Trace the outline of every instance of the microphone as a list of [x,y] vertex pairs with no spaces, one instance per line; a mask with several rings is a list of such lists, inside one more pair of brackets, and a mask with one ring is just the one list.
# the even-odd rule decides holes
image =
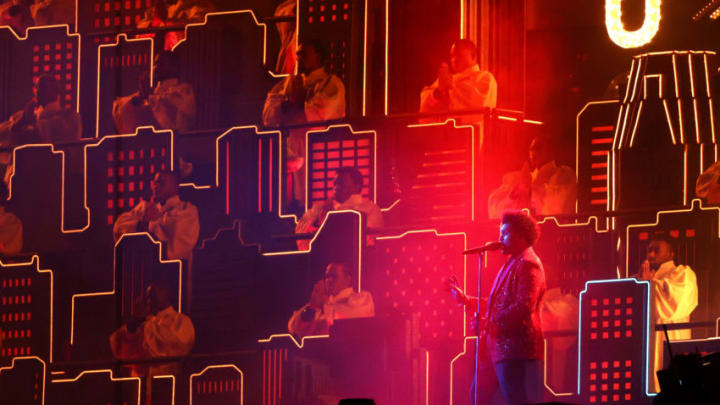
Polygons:
[[473,254],[477,254],[482,253],[486,251],[492,251],[501,249],[504,246],[502,242],[496,241],[492,242],[488,242],[482,246],[469,249],[462,252],[463,255]]

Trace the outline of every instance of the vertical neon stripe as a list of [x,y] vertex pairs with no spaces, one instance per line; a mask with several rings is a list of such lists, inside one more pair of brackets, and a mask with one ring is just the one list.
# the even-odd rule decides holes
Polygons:
[[276,401],[279,399],[280,395],[280,385],[282,377],[279,370],[280,370],[280,366],[282,359],[282,353],[281,349],[276,349],[277,355],[277,364],[275,368],[276,387],[275,400]]
[[268,208],[269,212],[273,212],[273,185],[274,187],[273,180],[273,166],[274,162],[273,151],[273,147],[274,139],[270,137],[269,144],[268,164],[269,170],[268,182],[269,184],[269,189]]
[[[265,372],[262,372],[262,403],[263,405],[267,405],[266,394],[266,376]],[[263,368],[267,368],[267,351],[263,349],[262,360],[262,364]]]
[[262,138],[259,138],[258,143],[258,213],[262,213]]
[[[273,377],[272,386],[271,397],[272,395],[272,401],[273,405],[277,405],[277,398],[275,394],[276,392],[277,377],[275,372],[274,371],[276,370],[273,370],[272,377]],[[275,366],[275,362],[277,357],[277,351],[275,348],[272,352],[272,368],[276,367]]]
[[229,195],[230,191],[230,164],[229,162],[230,158],[230,154],[229,141],[226,145],[226,183],[225,188],[226,188],[225,192],[226,196],[226,214],[229,215],[230,213],[230,199]]

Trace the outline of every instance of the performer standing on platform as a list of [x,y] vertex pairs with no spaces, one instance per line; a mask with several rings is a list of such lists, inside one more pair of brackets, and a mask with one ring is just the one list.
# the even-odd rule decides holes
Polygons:
[[[642,263],[640,271],[635,277],[640,280],[645,280],[650,282],[652,317],[651,328],[654,329],[656,324],[685,323],[690,321],[690,316],[698,304],[698,290],[696,273],[688,266],[675,264],[674,257],[673,240],[662,235],[655,235],[648,245],[646,260]],[[657,330],[654,334],[654,348],[653,357],[649,360],[654,363],[654,378],[650,385],[654,384],[655,390],[659,390],[656,373],[663,368],[663,355],[666,351],[664,333]],[[669,330],[668,335],[671,341],[691,339],[691,332],[688,328],[678,330]]]
[[[497,83],[493,75],[489,71],[481,70],[478,64],[478,50],[472,41],[465,39],[460,39],[453,44],[450,51],[450,65],[444,62],[439,65],[437,80],[422,90],[420,97],[421,98],[419,113],[443,113],[460,110],[481,109],[485,107],[495,108],[497,101]],[[459,116],[458,121],[465,124],[481,124],[483,119],[483,115]]]
[[[481,355],[484,348],[487,352],[480,356],[480,370],[485,366],[493,370],[497,381],[485,394],[478,397],[478,404],[489,403],[494,392],[498,387],[509,404],[522,404],[542,402],[542,375],[543,339],[540,317],[541,300],[545,291],[545,277],[542,263],[532,248],[538,237],[537,223],[530,216],[520,211],[507,211],[503,214],[500,232],[501,252],[509,257],[496,276],[488,299],[485,317],[475,321],[480,327],[479,335]],[[459,289],[451,288],[452,294],[458,302],[467,305],[477,304],[477,298],[465,296]],[[486,383],[478,380],[475,382],[478,386]]]
[[[263,109],[262,118],[265,126],[292,125],[343,118],[346,114],[345,89],[342,80],[328,69],[329,53],[324,44],[317,40],[305,40],[300,43],[296,53],[297,74],[292,74],[276,84],[267,95]],[[304,200],[305,188],[305,174],[301,169],[305,162],[305,138],[308,127],[291,129],[287,142],[287,170],[293,173],[293,197],[299,203]]]

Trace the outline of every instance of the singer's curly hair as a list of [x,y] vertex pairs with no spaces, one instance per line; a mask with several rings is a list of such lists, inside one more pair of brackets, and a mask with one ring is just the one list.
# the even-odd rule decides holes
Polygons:
[[502,221],[503,224],[507,224],[522,236],[531,247],[536,242],[539,236],[539,230],[536,221],[529,215],[522,211],[516,210],[507,210],[503,212]]

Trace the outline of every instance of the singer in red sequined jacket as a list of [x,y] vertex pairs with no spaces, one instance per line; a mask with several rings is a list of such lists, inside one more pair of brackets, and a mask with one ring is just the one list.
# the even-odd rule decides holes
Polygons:
[[540,305],[545,289],[545,277],[542,264],[532,247],[528,247],[521,252],[510,257],[500,271],[488,301],[488,307],[485,332],[486,344],[489,356],[494,364],[504,360],[527,359],[542,360],[544,347],[540,318]]

